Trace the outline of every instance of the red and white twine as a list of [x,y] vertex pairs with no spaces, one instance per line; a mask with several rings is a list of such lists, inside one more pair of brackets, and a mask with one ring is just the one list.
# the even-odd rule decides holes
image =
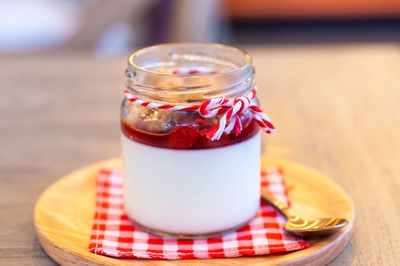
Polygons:
[[218,123],[214,124],[209,124],[200,119],[195,122],[209,125],[212,128],[202,131],[201,133],[211,140],[218,140],[224,132],[228,134],[233,131],[236,136],[242,131],[241,117],[247,110],[251,113],[254,119],[264,132],[269,133],[275,132],[275,128],[267,115],[254,103],[254,99],[258,90],[256,85],[247,96],[243,95],[237,97],[232,100],[229,100],[225,98],[215,98],[206,100],[200,105],[185,106],[183,105],[173,105],[161,104],[153,102],[144,101],[137,98],[132,92],[127,89],[124,90],[125,95],[128,100],[138,105],[145,106],[151,108],[181,111],[197,111],[203,118],[210,118],[218,115],[222,115]]

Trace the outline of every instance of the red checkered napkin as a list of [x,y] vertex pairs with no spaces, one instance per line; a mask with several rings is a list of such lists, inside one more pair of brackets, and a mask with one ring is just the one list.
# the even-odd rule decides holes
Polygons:
[[[285,219],[271,207],[265,203],[261,203],[260,208],[255,218],[245,228],[226,234],[221,237],[195,240],[188,240],[160,237],[148,233],[133,225],[125,214],[123,208],[122,187],[123,179],[120,171],[101,170],[97,180],[97,195],[96,210],[89,247],[90,252],[116,257],[159,259],[182,259],[197,258],[202,259],[220,257],[236,257],[246,255],[251,256],[298,250],[309,247],[308,243],[283,231]],[[261,174],[262,188],[268,190],[281,200],[288,203],[288,196],[282,171],[275,167],[270,167],[263,170]]]

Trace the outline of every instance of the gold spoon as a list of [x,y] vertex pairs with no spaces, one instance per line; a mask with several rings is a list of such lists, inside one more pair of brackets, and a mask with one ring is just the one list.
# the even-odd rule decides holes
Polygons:
[[338,218],[322,218],[315,220],[308,220],[300,217],[295,213],[284,203],[276,198],[270,193],[268,191],[262,190],[261,193],[261,199],[268,203],[277,210],[281,213],[287,218],[287,222],[283,229],[295,235],[302,237],[309,237],[326,235],[334,233],[340,229],[348,224],[348,222],[346,219]]

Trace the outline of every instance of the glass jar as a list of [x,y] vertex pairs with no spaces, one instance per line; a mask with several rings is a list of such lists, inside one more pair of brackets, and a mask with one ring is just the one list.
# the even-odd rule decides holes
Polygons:
[[[122,103],[121,122],[122,153],[124,176],[124,208],[129,218],[137,225],[148,231],[159,235],[189,238],[215,236],[241,227],[254,217],[259,207],[260,193],[260,138],[259,127],[249,111],[244,111],[240,117],[241,129],[223,132],[221,136],[213,139],[206,132],[224,116],[218,111],[214,116],[206,117],[193,109],[208,100],[217,99],[232,100],[241,95],[247,95],[255,86],[255,75],[251,56],[245,51],[229,46],[214,44],[196,44],[184,43],[157,45],[139,50],[130,56],[126,72],[127,80],[127,93],[134,96],[136,101],[132,102],[125,98]],[[176,110],[185,106],[182,110]]]

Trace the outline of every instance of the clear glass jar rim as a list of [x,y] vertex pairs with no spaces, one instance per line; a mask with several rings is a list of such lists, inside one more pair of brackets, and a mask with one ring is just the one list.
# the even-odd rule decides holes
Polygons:
[[[241,71],[250,65],[252,65],[252,56],[246,51],[240,48],[232,46],[222,44],[212,43],[187,43],[184,42],[180,43],[171,43],[159,44],[146,47],[138,50],[129,56],[128,61],[128,67],[132,67],[148,73],[153,74],[164,76],[172,77],[191,78],[201,78],[205,76],[219,76],[230,75],[235,72],[239,72]],[[176,74],[160,72],[148,69],[140,66],[135,63],[134,60],[139,55],[149,51],[149,50],[154,49],[165,47],[186,47],[188,46],[214,47],[217,48],[228,49],[236,51],[242,54],[244,59],[245,59],[245,63],[240,66],[229,71],[206,74],[187,75],[189,74]]]
[[[239,48],[220,44],[208,43],[168,43],[146,47],[135,52],[128,58],[128,67],[126,71],[127,81],[127,89],[131,91],[139,98],[146,101],[170,104],[187,105],[194,105],[199,104],[206,99],[226,97],[231,98],[248,93],[251,88],[255,85],[255,72],[250,54]],[[163,66],[169,69],[177,67],[178,71],[180,64],[184,70],[189,62],[193,62],[195,68],[204,66],[206,68],[215,65],[217,72],[200,73],[192,74],[180,74],[172,72],[163,72]]]

